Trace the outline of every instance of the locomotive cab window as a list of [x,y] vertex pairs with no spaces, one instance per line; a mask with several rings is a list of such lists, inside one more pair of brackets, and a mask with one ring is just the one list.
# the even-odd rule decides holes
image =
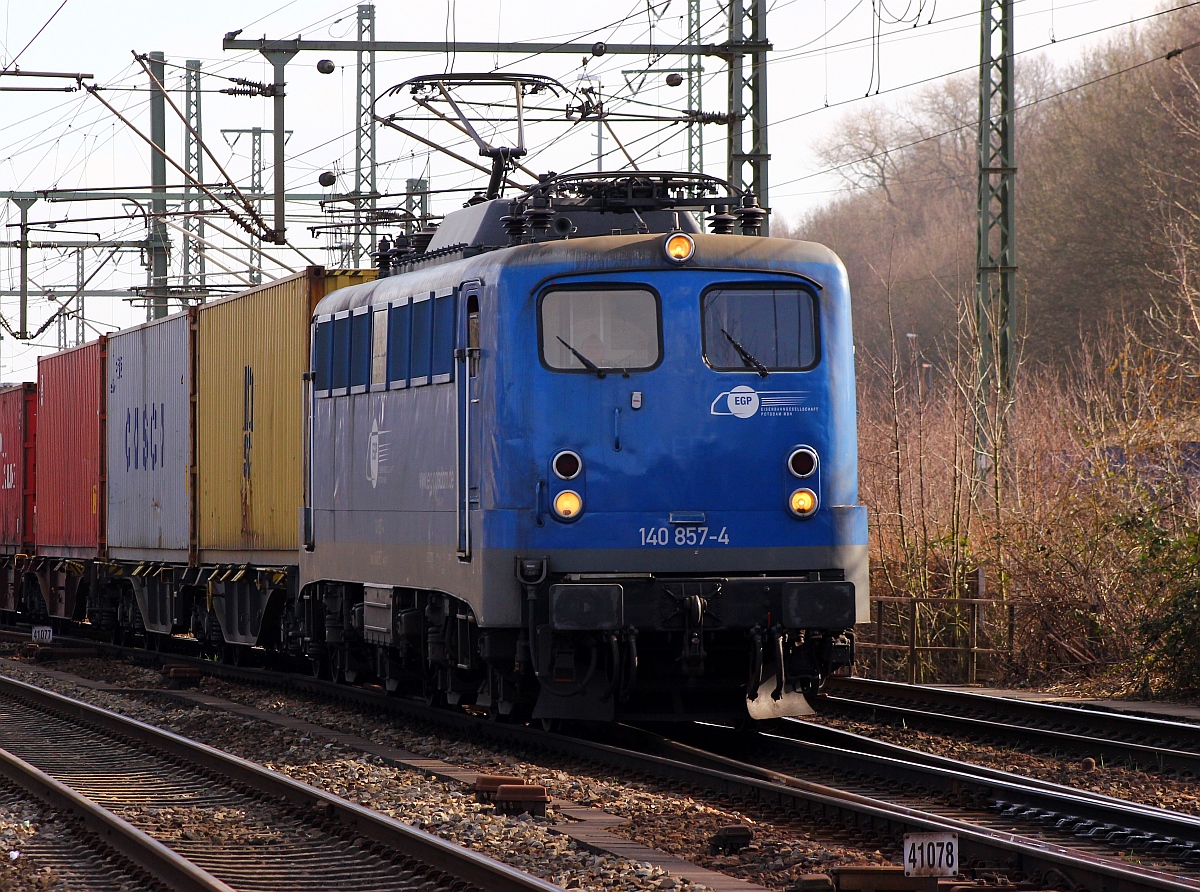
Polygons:
[[799,287],[724,286],[706,290],[701,299],[705,361],[713,370],[764,372],[806,370],[816,365],[819,355],[815,295],[807,289]]
[[645,371],[657,366],[661,358],[661,328],[658,296],[646,288],[581,288],[549,290],[542,295],[540,306],[540,349],[543,363],[552,370],[574,372]]

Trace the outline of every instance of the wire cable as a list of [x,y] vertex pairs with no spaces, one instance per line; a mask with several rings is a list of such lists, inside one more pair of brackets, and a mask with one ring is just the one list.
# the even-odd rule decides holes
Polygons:
[[6,73],[13,69],[17,62],[24,53],[46,29],[59,13],[65,6],[69,0],[62,0],[62,2],[28,42],[4,68],[0,70],[0,74]]

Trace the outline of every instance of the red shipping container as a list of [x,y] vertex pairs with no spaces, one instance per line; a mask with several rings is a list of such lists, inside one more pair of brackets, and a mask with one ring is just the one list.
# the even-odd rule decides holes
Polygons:
[[0,389],[0,554],[29,554],[34,540],[34,506],[36,474],[35,448],[37,405],[37,384],[25,383]]
[[104,446],[105,441],[104,392],[107,339],[103,337],[80,347],[38,358],[38,435],[36,441],[37,491],[35,539],[39,555],[73,558],[91,558],[104,556],[106,508]]

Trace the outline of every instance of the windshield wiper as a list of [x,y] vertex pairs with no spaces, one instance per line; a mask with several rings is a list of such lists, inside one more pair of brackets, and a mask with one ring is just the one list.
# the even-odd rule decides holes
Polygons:
[[735,349],[746,366],[750,367],[756,370],[761,377],[766,378],[769,374],[768,368],[764,365],[747,350],[722,327],[721,332]]
[[560,337],[556,336],[558,341],[564,345],[584,366],[588,370],[597,374],[597,378],[604,378],[607,373],[587,357],[574,348],[573,346]]

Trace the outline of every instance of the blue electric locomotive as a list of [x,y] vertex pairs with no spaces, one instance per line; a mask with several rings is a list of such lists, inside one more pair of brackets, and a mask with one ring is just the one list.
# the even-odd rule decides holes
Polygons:
[[857,504],[856,418],[850,300],[844,267],[831,251],[809,242],[756,237],[762,210],[734,195],[734,211],[704,198],[715,234],[703,234],[696,222],[696,181],[626,173],[593,181],[551,177],[517,200],[482,200],[447,216],[441,227],[383,247],[380,279],[331,293],[314,310],[304,547],[299,570],[307,652],[317,664],[346,679],[373,677],[395,689],[417,684],[429,698],[537,718],[714,718],[795,714],[828,673],[853,661],[852,625],[867,618],[867,512]]

